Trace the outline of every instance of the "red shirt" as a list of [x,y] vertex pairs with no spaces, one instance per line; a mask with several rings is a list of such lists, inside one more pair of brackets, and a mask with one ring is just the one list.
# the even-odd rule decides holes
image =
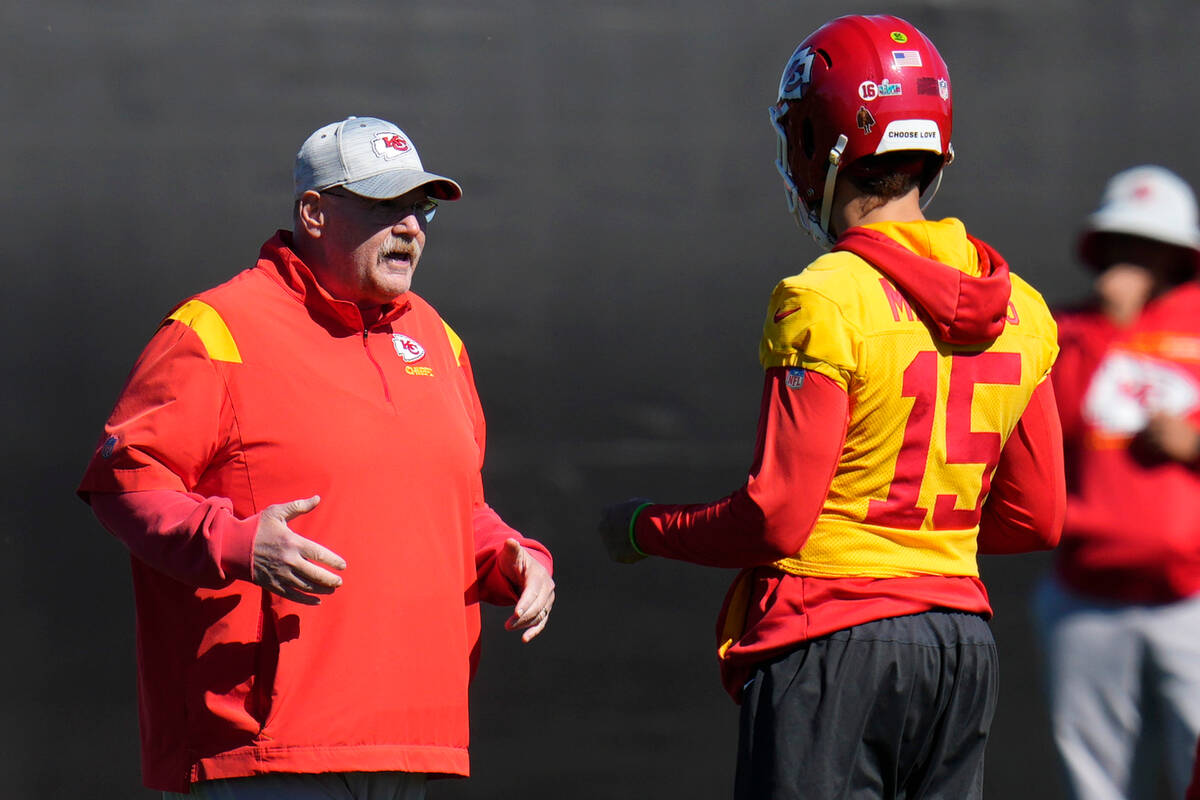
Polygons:
[[[465,349],[431,306],[410,291],[366,325],[356,305],[330,297],[290,249],[290,235],[282,231],[264,245],[257,266],[183,304],[158,330],[135,366],[79,489],[131,548],[138,620],[138,651],[144,782],[151,788],[185,792],[188,782],[269,772],[398,771],[468,774],[467,688],[479,644],[479,600],[512,603],[515,591],[495,566],[496,555],[512,532],[484,502],[481,481],[485,426]],[[316,509],[291,521],[290,527],[347,559],[343,585],[317,607],[293,603],[248,582],[256,516],[265,506],[316,495],[323,499]],[[523,540],[548,567],[549,555],[539,544]],[[124,505],[97,496],[119,492]]]
[[1200,800],[1200,745],[1198,745],[1196,760],[1194,766],[1194,770],[1190,785],[1187,791],[1185,800]]
[[1130,328],[1118,329],[1097,311],[1077,311],[1059,316],[1061,354],[1053,375],[1066,444],[1069,503],[1062,544],[1056,555],[1057,573],[1068,586],[1092,596],[1123,602],[1154,603],[1174,601],[1200,592],[1200,469],[1149,453],[1138,447],[1135,437],[1153,410],[1171,411],[1200,426],[1200,286],[1193,283],[1176,289],[1151,302]]

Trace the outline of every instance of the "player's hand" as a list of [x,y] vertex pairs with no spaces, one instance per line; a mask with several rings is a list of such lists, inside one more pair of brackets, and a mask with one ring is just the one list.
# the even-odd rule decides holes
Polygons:
[[340,556],[317,543],[300,536],[290,529],[287,522],[314,509],[320,501],[319,495],[308,498],[269,506],[260,513],[253,549],[252,581],[276,594],[302,604],[317,605],[322,601],[315,595],[330,594],[342,584],[342,578],[319,565],[342,571],[347,565]]
[[555,583],[548,570],[537,561],[516,539],[508,538],[498,557],[499,570],[512,584],[521,590],[513,613],[504,625],[509,630],[525,629],[521,641],[528,642],[540,634],[547,624],[555,599]]
[[1139,435],[1142,444],[1147,445],[1155,451],[1168,458],[1182,463],[1194,463],[1200,460],[1200,431],[1182,416],[1161,412],[1151,414],[1147,425]]
[[630,526],[637,509],[651,501],[641,498],[635,498],[619,504],[610,505],[604,509],[598,528],[599,535],[610,557],[618,563],[631,564],[647,557],[636,549],[631,539]]

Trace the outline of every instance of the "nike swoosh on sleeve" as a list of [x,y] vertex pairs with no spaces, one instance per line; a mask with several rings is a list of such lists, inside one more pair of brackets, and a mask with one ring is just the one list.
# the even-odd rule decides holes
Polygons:
[[775,313],[773,317],[774,322],[778,323],[787,317],[801,310],[799,306],[788,310],[780,310]]

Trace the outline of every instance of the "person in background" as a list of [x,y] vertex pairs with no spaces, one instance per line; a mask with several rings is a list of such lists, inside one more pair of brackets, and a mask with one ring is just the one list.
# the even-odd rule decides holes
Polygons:
[[1197,751],[1194,763],[1193,772],[1185,800],[1200,800],[1200,745],[1198,745]]
[[830,21],[801,42],[784,69],[771,119],[779,135],[779,162],[791,212],[828,253],[777,285],[768,303],[759,354],[765,373],[754,458],[745,485],[711,504],[674,505],[635,500],[606,508],[599,531],[611,557],[626,564],[651,555],[741,570],[720,612],[718,653],[725,687],[742,706],[735,798],[978,798],[982,796],[984,752],[997,697],[997,661],[987,593],[979,577],[976,553],[1013,553],[1055,546],[1065,506],[1060,431],[1049,375],[1058,348],[1053,320],[1039,293],[1014,274],[996,250],[969,235],[959,219],[926,220],[920,198],[951,160],[952,92],[947,68],[933,43],[911,23],[893,16],[847,16]]
[[[1086,307],[1058,314],[1061,354],[1052,376],[1064,431],[1069,499],[1063,539],[1051,574],[1039,586],[1033,606],[1044,654],[1053,733],[1071,797],[1096,800],[1153,796],[1158,762],[1164,763],[1174,796],[1183,796],[1190,775],[1200,729],[1200,284],[1196,280],[1200,243],[1195,195],[1183,179],[1161,166],[1147,165],[1124,170],[1109,180],[1098,209],[1087,218],[1078,242],[1079,258],[1094,271],[1094,299]],[[1157,744],[1165,750],[1148,771],[1141,768],[1139,743]]]
[[427,775],[468,775],[468,684],[478,659],[480,600],[517,606],[507,624],[530,640],[544,629],[556,594],[549,551],[508,527],[484,500],[481,478],[486,428],[464,343],[428,303],[409,289],[438,202],[460,198],[457,182],[425,171],[412,140],[394,124],[373,117],[352,117],[321,127],[304,142],[294,162],[293,230],[280,230],[263,245],[256,265],[179,305],[162,323],[134,367],[78,490],[103,524],[130,549],[136,601],[143,780],[168,795],[235,800],[318,798],[413,800],[424,797]]

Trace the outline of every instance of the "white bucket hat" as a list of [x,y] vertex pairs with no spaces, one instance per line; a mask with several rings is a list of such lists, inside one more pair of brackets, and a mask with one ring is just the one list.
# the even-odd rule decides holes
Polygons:
[[395,198],[421,186],[427,186],[429,196],[442,200],[458,200],[462,194],[460,186],[451,179],[425,171],[412,140],[394,124],[378,118],[351,116],[344,120],[321,127],[308,137],[297,154],[294,169],[294,197],[299,198],[306,190],[322,191],[339,185],[360,196],[376,199]]
[[1200,260],[1200,228],[1195,195],[1187,183],[1176,174],[1160,166],[1144,165],[1121,171],[1108,181],[1098,209],[1087,217],[1079,242],[1079,251],[1084,261],[1096,267],[1094,241],[1098,234],[1111,233],[1137,236],[1192,250]]

